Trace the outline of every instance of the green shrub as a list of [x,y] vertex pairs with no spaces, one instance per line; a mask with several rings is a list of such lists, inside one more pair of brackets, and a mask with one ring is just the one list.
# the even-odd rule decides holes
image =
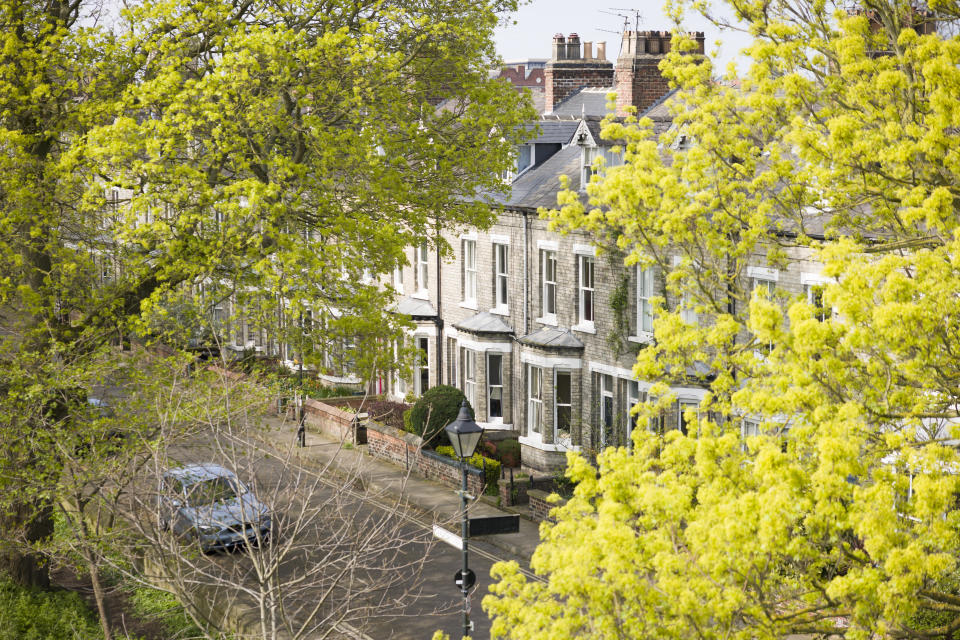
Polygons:
[[521,447],[518,439],[507,439],[498,444],[498,451],[500,454],[500,459],[503,464],[508,467],[519,467],[521,464]]
[[[417,400],[410,412],[410,418],[411,432],[421,437],[425,444],[440,445],[449,445],[449,440],[444,430],[445,426],[457,418],[461,404],[465,398],[464,394],[460,390],[448,385],[440,385],[429,389]],[[470,411],[472,417],[473,411],[471,406]]]
[[0,575],[0,640],[60,640],[66,638],[81,640],[97,640],[103,637],[99,623],[93,613],[77,593],[61,591],[45,591],[20,587],[4,575]]
[[496,442],[494,441],[483,441],[483,452],[489,457],[499,460],[504,467],[516,467],[520,466],[521,457],[520,454],[520,445],[518,439],[507,439]]
[[[486,457],[479,453],[475,453],[472,457],[467,459],[467,463],[473,467],[485,471],[485,475],[486,493],[496,494],[501,470],[501,464],[499,461]],[[458,460],[453,447],[448,445],[442,445],[435,448],[436,453],[453,459]]]

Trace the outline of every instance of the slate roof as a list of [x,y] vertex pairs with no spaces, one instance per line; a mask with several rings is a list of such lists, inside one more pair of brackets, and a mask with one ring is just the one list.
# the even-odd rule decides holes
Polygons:
[[514,329],[504,322],[500,316],[487,312],[480,312],[454,325],[455,328],[474,333],[512,333]]
[[564,329],[552,327],[545,327],[535,332],[524,336],[519,339],[521,343],[533,346],[558,349],[563,348],[569,348],[582,349],[585,345],[568,329]]
[[401,314],[417,317],[431,317],[437,315],[437,311],[429,301],[403,296],[398,299],[394,306],[394,311]]
[[552,113],[556,115],[586,116],[603,116],[608,113],[607,104],[607,95],[615,90],[615,86],[607,87],[584,87],[563,99],[553,109]]
[[527,131],[533,131],[538,125],[540,129],[540,133],[536,138],[531,140],[532,143],[558,143],[562,145],[568,144],[571,140],[578,127],[579,123],[577,119],[570,118],[566,119],[552,119],[548,117],[525,124],[524,127]]
[[560,175],[568,175],[570,179],[570,189],[579,190],[580,178],[581,149],[576,145],[570,145],[560,150],[542,164],[521,174],[512,184],[512,188],[508,194],[497,194],[492,196],[492,201],[498,205],[510,208],[525,208],[536,209],[540,207],[553,208],[557,206],[557,194],[560,190]]

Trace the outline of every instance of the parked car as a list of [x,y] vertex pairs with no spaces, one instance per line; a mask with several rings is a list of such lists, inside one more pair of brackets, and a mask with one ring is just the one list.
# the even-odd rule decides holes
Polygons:
[[162,474],[160,500],[161,528],[170,529],[179,537],[195,539],[204,552],[233,548],[242,545],[263,543],[269,538],[273,526],[270,509],[260,501],[237,477],[233,472],[219,465],[204,463],[173,468]]

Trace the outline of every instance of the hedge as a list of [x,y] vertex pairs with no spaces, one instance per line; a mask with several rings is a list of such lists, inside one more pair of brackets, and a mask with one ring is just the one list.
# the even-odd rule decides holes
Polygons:
[[[467,459],[467,463],[477,469],[484,470],[485,474],[485,482],[488,491],[495,490],[498,486],[498,482],[501,470],[501,465],[499,461],[484,456],[478,453],[474,453],[472,457]],[[458,459],[452,446],[439,446],[434,450],[439,454],[457,460]]]

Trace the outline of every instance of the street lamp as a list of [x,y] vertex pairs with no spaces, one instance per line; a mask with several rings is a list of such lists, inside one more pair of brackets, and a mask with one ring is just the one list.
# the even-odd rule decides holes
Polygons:
[[467,509],[468,501],[466,459],[473,455],[484,430],[473,419],[466,399],[463,399],[457,419],[450,423],[445,428],[456,454],[460,459],[462,479],[462,488],[460,492],[462,516],[462,537],[463,567],[460,577],[460,585],[464,600],[464,637],[469,636],[471,632],[469,596],[469,590],[472,585],[468,580],[469,571],[468,562],[468,552],[469,522]]

